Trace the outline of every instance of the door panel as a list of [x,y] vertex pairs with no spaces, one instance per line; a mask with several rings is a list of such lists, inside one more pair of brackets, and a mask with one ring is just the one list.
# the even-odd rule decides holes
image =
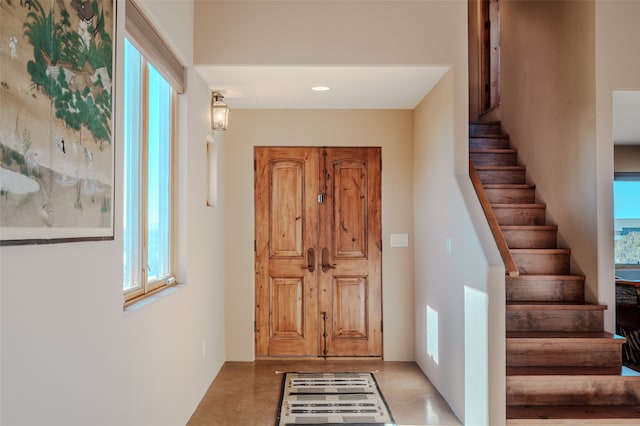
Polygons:
[[271,286],[270,290],[271,298],[271,304],[273,313],[271,321],[272,338],[304,338],[304,304],[303,300],[304,292],[304,287],[303,280],[299,278],[277,278],[271,280]]
[[326,341],[321,343],[328,356],[382,356],[381,239],[381,148],[326,148],[321,168],[326,169],[327,194],[320,210],[320,242],[323,249],[327,248],[326,256],[322,256],[322,266],[319,273],[319,310],[326,313]]
[[317,242],[317,226],[318,214],[316,197],[318,182],[317,149],[256,148],[254,153],[256,162],[255,181],[255,266],[256,280],[255,339],[257,356],[282,355],[315,356],[318,352],[317,284],[314,249]]
[[334,296],[334,304],[333,308],[334,316],[335,339],[346,338],[367,338],[368,334],[367,295],[368,293],[366,277],[348,277],[346,278],[336,278],[333,280],[334,286],[333,292]]
[[300,161],[273,160],[271,164],[271,199],[270,203],[271,233],[271,258],[301,257],[303,252],[302,218],[304,209],[303,190],[304,180],[304,163]]
[[278,148],[256,147],[255,203],[256,261],[256,356],[382,356],[381,276],[381,216],[380,212],[381,148]]
[[333,184],[333,217],[334,253],[336,258],[367,258],[367,201],[366,162],[350,160],[335,160],[332,165]]

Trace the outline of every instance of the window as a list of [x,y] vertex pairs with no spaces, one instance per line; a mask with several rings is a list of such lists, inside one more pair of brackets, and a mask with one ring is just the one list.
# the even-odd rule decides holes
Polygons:
[[125,303],[161,289],[175,282],[173,221],[174,216],[173,184],[174,180],[174,141],[176,117],[176,95],[184,91],[184,69],[143,15],[133,1],[127,0],[125,4],[124,76],[123,81],[124,103],[123,186],[123,288]]
[[616,265],[621,265],[636,264],[640,263],[640,202],[640,174],[616,174],[614,182],[614,217],[615,261]]
[[129,41],[125,38],[124,123],[124,213],[123,224],[124,246],[124,276],[123,287],[128,299],[147,293],[173,280],[172,253],[172,202],[172,154],[173,90],[169,84]]

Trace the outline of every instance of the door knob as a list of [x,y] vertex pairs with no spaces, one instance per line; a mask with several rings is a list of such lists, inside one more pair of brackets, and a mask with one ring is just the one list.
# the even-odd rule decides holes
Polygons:
[[338,264],[330,264],[329,261],[329,251],[326,247],[322,249],[322,271],[326,273],[327,272],[331,269],[336,269],[337,265]]

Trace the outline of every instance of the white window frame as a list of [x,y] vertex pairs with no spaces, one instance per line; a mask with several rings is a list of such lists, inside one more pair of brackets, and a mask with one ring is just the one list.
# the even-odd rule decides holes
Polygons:
[[[122,282],[124,303],[126,307],[150,295],[176,284],[176,245],[177,241],[175,220],[177,215],[176,201],[177,151],[178,95],[184,92],[184,68],[132,0],[127,0],[125,6],[125,38],[141,53],[142,65],[140,86],[141,94],[141,133],[139,137],[140,149],[140,165],[138,178],[140,193],[138,246],[140,251],[136,255],[140,266],[147,265],[141,268],[140,284],[136,287],[125,290]],[[153,66],[172,87],[170,119],[171,136],[170,147],[169,194],[171,206],[169,228],[169,275],[158,280],[149,281],[147,260],[149,253],[148,242],[147,172],[148,160],[147,155],[149,120],[148,110],[149,64]]]

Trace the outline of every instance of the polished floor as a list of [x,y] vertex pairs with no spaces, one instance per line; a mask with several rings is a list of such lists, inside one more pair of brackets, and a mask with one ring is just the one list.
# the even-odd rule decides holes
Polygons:
[[282,381],[281,372],[289,371],[304,372],[346,372],[351,371],[374,372],[376,379],[398,425],[457,425],[461,424],[444,400],[414,362],[387,362],[372,360],[327,361],[323,360],[288,361],[265,360],[253,362],[227,362],[223,366],[189,421],[188,426],[208,426],[212,425],[231,426],[274,426],[280,396]]

